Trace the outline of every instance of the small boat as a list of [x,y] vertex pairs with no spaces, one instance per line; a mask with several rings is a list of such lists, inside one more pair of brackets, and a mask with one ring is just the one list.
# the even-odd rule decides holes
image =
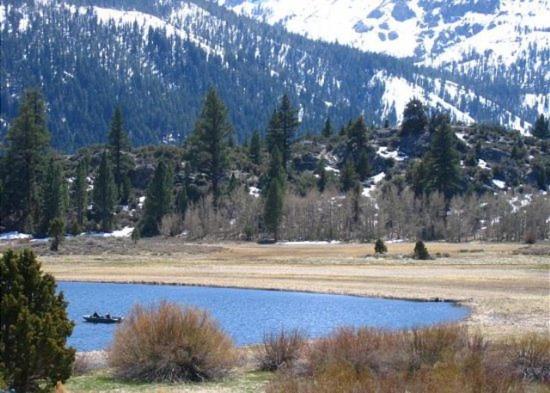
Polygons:
[[123,318],[121,317],[106,315],[99,315],[95,314],[97,315],[84,315],[83,317],[86,322],[95,323],[100,323],[107,324],[118,323],[122,322]]

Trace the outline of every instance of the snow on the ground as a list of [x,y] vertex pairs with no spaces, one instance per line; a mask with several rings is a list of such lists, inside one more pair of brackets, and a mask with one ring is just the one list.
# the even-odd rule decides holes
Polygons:
[[364,187],[362,194],[365,197],[370,197],[376,188],[377,184],[381,182],[385,177],[386,176],[385,172],[382,172],[370,178],[367,183],[371,185]]
[[400,154],[399,150],[391,151],[388,150],[388,147],[384,146],[378,147],[377,154],[380,156],[387,159],[391,158],[397,161],[401,161],[405,160],[406,156],[400,156]]
[[146,198],[145,196],[142,196],[138,198],[138,206],[141,210],[143,208]]
[[487,162],[481,159],[479,159],[478,162],[478,166],[479,168],[489,170],[490,168]]
[[291,245],[289,246],[296,245],[320,245],[335,244],[339,244],[342,242],[338,241],[283,241],[276,244],[285,245]]
[[18,232],[16,231],[11,231],[13,232],[8,232],[0,233],[0,241],[19,240],[25,239],[29,239],[33,236],[32,235]]
[[122,229],[113,231],[114,232],[107,233],[109,232],[98,232],[86,233],[81,236],[99,237],[106,238],[112,237],[117,238],[121,238],[130,237],[134,229],[135,228],[127,226]]
[[501,180],[493,179],[492,182],[496,187],[500,189],[504,189],[506,188],[506,184],[505,182]]
[[340,170],[331,166],[327,165],[326,165],[324,169],[326,170],[324,171],[331,172],[336,173],[336,174],[340,173]]
[[249,195],[250,195],[256,198],[260,197],[260,189],[258,187],[252,186],[250,187],[249,188]]

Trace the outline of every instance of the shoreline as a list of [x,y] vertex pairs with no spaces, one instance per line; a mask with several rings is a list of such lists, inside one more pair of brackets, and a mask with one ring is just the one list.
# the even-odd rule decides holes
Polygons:
[[347,243],[333,244],[261,245],[243,242],[183,243],[178,239],[154,238],[140,240],[137,245],[126,239],[72,239],[65,242],[60,253],[52,253],[43,245],[32,245],[44,269],[59,281],[184,286],[295,292],[338,295],[421,302],[440,302],[453,303],[468,310],[468,316],[461,322],[473,331],[478,331],[493,339],[504,339],[529,332],[544,333],[550,330],[550,248],[548,242],[532,246],[516,243],[486,243],[478,242],[460,243],[428,242],[427,247],[432,255],[447,254],[430,261],[417,261],[406,257],[414,247],[414,243],[388,243],[388,253],[383,257],[374,257],[372,244]]

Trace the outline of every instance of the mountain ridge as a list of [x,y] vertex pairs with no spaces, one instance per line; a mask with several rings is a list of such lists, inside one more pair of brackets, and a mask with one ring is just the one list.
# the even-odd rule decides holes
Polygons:
[[[361,52],[341,45],[312,41],[299,35],[288,33],[282,28],[252,21],[207,1],[184,1],[147,2],[136,0],[59,2],[55,1],[28,2],[11,0],[1,6],[2,55],[1,134],[5,133],[17,107],[17,99],[23,89],[31,84],[41,86],[50,104],[50,123],[56,147],[71,150],[85,144],[103,142],[112,109],[118,102],[129,112],[129,126],[136,144],[180,141],[191,130],[204,92],[209,85],[217,86],[232,112],[238,140],[243,141],[255,129],[264,130],[271,109],[281,94],[288,92],[299,106],[303,124],[302,133],[320,130],[325,117],[330,116],[339,125],[361,113],[370,121],[379,124],[386,120],[398,124],[405,101],[417,94],[432,107],[448,111],[457,122],[494,121],[527,131],[531,125],[501,104],[477,92],[475,84],[454,82],[445,73],[388,56]],[[105,99],[100,106],[90,103],[97,94]],[[81,104],[68,109],[62,105],[75,99]],[[46,54],[52,59],[49,63],[42,60]]]

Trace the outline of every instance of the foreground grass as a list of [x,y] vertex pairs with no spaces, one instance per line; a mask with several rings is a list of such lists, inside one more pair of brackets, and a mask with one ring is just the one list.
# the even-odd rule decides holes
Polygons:
[[69,393],[108,392],[144,392],[173,393],[177,392],[186,393],[250,393],[262,392],[269,381],[272,377],[272,373],[264,372],[248,372],[233,376],[224,381],[220,382],[177,384],[122,382],[113,378],[108,370],[102,370],[91,374],[73,377],[69,380],[65,386],[65,390]]

